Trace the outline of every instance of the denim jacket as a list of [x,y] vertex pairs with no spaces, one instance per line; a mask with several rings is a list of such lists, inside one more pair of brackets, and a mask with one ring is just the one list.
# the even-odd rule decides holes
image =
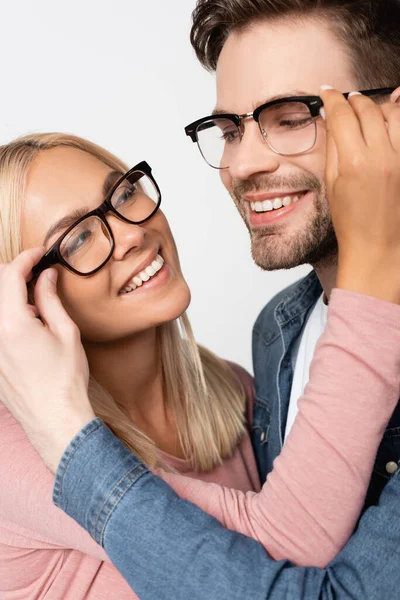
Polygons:
[[[302,331],[315,304],[322,293],[322,288],[314,270],[308,276],[281,292],[267,304],[256,321],[253,332],[253,360],[256,386],[252,436],[253,446],[257,461],[261,481],[265,481],[267,475],[272,469],[273,462],[282,449],[295,362]],[[400,459],[400,401],[392,416],[379,449],[366,498],[365,507],[377,504],[383,488],[391,476],[386,467],[390,470],[392,463],[398,463]]]
[[[192,504],[179,498],[169,486],[151,473],[112,433],[99,419],[94,419],[79,432],[66,449],[57,470],[53,494],[54,503],[80,524],[100,544],[141,600],[394,600],[400,597],[400,475],[397,470],[383,492],[378,508],[372,506],[361,519],[357,531],[336,558],[324,569],[309,567],[294,567],[289,561],[273,561],[259,543],[238,533],[224,529],[219,522]],[[253,345],[256,380],[256,400],[253,425],[253,443],[261,477],[265,478],[281,448],[289,399],[294,359],[300,334],[311,309],[322,292],[316,276],[312,273],[298,284],[290,287],[267,305],[255,324]],[[369,505],[376,500],[389,477],[385,464],[399,459],[400,428],[396,424],[396,409],[379,452],[368,498]]]

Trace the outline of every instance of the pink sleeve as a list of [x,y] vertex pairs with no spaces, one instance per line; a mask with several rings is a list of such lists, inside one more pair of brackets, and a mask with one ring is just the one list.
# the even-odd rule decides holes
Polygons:
[[28,440],[23,429],[0,401],[0,545],[12,546],[33,549],[74,549],[103,561],[109,560],[103,549],[72,519],[52,504],[52,493],[54,478]]
[[327,327],[317,346],[310,373],[310,381],[299,403],[299,412],[281,453],[274,463],[274,468],[259,494],[252,492],[244,493],[197,480],[165,473],[163,477],[183,497],[191,501],[220,520],[227,528],[238,531],[259,541],[273,558],[277,560],[287,558],[299,565],[325,566],[339,551],[351,535],[363,505],[377,450],[387,424],[399,398],[400,388],[400,307],[376,299],[337,289],[332,294],[328,314]]

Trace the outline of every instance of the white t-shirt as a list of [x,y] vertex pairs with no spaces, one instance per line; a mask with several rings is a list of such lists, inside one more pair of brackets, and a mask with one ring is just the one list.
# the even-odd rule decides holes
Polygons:
[[309,371],[316,345],[325,328],[327,320],[327,306],[323,300],[323,295],[321,295],[308,319],[301,338],[295,366],[286,425],[285,440],[294,422],[298,409],[298,401],[302,395],[309,379]]

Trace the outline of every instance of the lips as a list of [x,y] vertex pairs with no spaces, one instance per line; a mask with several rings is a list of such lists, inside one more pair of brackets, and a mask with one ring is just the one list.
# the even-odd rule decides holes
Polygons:
[[[156,273],[157,270],[159,270],[157,266],[152,267],[153,263],[163,265],[164,261],[159,254],[159,249],[157,248],[147,255],[147,257],[142,260],[136,268],[125,281],[125,282],[120,289],[119,294],[124,293],[124,290],[128,287],[132,287],[132,283],[138,287]],[[133,280],[137,280],[136,284]],[[147,269],[150,272],[146,272]]]

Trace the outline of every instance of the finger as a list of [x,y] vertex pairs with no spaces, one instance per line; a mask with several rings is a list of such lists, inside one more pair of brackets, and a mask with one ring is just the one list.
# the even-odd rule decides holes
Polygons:
[[28,305],[27,298],[27,287],[26,283],[30,279],[33,266],[38,262],[45,252],[45,247],[39,247],[24,251],[17,256],[12,262],[2,266],[0,270],[0,304],[1,314],[12,318],[16,317],[20,317],[27,314],[26,310]]
[[390,140],[388,135],[384,117],[381,108],[374,103],[372,99],[357,92],[352,92],[349,96],[348,101],[358,119],[365,142],[368,147],[378,151],[390,145]]
[[12,265],[26,280],[31,274],[31,272],[34,266],[42,257],[45,254],[46,250],[43,246],[29,249],[21,252],[9,265]]
[[382,112],[383,116],[387,123],[387,133],[389,137],[392,147],[395,151],[400,152],[400,104],[386,103],[380,107]]
[[337,150],[339,162],[343,161],[347,162],[353,157],[355,153],[365,148],[365,144],[358,119],[349,103],[344,97],[342,93],[332,89],[325,89],[321,88],[321,98],[324,104],[324,109],[326,117],[326,125],[328,137],[333,135]]
[[52,332],[58,335],[67,328],[75,328],[75,325],[65,310],[57,293],[57,270],[52,268],[44,271],[39,277],[35,287],[35,304],[39,312],[40,317]]
[[331,132],[332,131],[326,131],[326,154],[325,177],[326,183],[328,191],[332,188],[331,187],[336,180],[338,176],[338,154],[335,140]]
[[27,308],[28,310],[28,311],[32,317],[37,318],[39,317],[39,312],[36,306],[29,304]]

